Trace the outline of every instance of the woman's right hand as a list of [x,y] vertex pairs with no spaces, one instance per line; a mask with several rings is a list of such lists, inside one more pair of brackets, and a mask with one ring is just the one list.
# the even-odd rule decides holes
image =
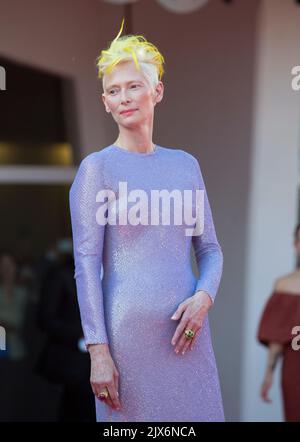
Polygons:
[[91,359],[91,372],[90,381],[93,392],[97,397],[98,400],[101,400],[98,397],[101,391],[105,390],[105,386],[108,390],[109,396],[103,400],[110,406],[115,409],[120,409],[121,406],[119,398],[118,387],[119,373],[110,354],[109,349],[107,344],[91,344],[87,346]]
[[261,397],[265,402],[270,403],[272,402],[268,395],[268,394],[273,382],[273,374],[271,371],[267,371],[265,377],[261,386],[261,391],[260,393]]

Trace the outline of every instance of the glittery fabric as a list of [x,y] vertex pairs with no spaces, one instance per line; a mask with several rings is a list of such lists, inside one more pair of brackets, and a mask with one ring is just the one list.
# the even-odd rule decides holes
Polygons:
[[[179,304],[198,290],[205,290],[214,301],[218,289],[222,272],[223,256],[215,231],[211,212],[199,164],[196,158],[184,150],[157,146],[155,151],[150,153],[131,152],[115,145],[111,145],[90,154],[82,160],[70,190],[70,206],[73,237],[76,283],[85,343],[109,343],[110,352],[119,372],[119,392],[122,410],[113,410],[103,402],[95,398],[97,421],[107,422],[136,421],[152,422],[167,421],[225,421],[217,368],[211,340],[208,314],[198,335],[193,352],[189,350],[183,355],[175,353],[171,341],[179,321],[170,320]],[[151,189],[166,190],[204,189],[204,232],[197,236],[187,236],[185,232],[186,224],[133,225],[99,225],[96,221],[96,211],[101,204],[95,200],[100,189],[112,189],[118,197],[119,181],[127,182],[128,191],[141,188],[150,196]],[[200,275],[199,279],[193,274],[191,259],[191,243],[194,247]],[[171,220],[173,215],[171,203]]]

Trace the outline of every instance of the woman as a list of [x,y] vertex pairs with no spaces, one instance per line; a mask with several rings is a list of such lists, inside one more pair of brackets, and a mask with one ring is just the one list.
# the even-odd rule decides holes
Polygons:
[[[101,150],[90,154],[82,161],[70,190],[70,208],[72,225],[77,292],[86,345],[91,357],[91,385],[95,395],[97,421],[224,421],[223,407],[215,358],[212,346],[207,313],[217,293],[222,272],[223,256],[215,231],[211,212],[199,164],[193,156],[183,150],[164,147],[152,142],[154,107],[163,99],[163,57],[155,46],[145,40],[144,36],[121,36],[124,19],[120,31],[106,51],[102,51],[97,60],[99,75],[103,80],[103,104],[119,126],[119,136],[115,142]],[[186,189],[202,191],[204,195],[204,230],[201,235],[187,236],[186,229],[188,223],[180,225],[150,222],[163,211],[158,207],[151,208],[151,221],[145,213],[146,199],[155,189],[169,191]],[[190,260],[191,243],[193,243],[201,276],[197,281],[192,271]],[[132,207],[133,197],[125,198],[123,184],[128,192],[140,198],[141,208]],[[109,200],[100,207],[98,202],[104,202],[104,194]],[[117,214],[121,219],[119,224],[114,223]],[[99,275],[103,264],[103,281]],[[103,221],[104,209],[108,216]],[[193,202],[193,216],[196,209]]]
[[[82,330],[78,306],[74,299],[76,295],[76,285],[73,277],[74,267],[72,252],[72,241],[68,238],[61,238],[57,245],[58,258],[57,263],[46,278],[39,314],[40,323],[45,334],[45,341],[39,359],[35,368],[37,373],[52,383],[60,386],[61,394],[57,418],[59,422],[82,421],[91,422],[95,420],[94,397],[89,384],[90,359],[88,353],[80,348],[82,336]],[[83,400],[86,405],[82,406]]]
[[12,361],[21,361],[26,355],[26,350],[24,341],[22,336],[24,320],[27,303],[27,295],[25,287],[20,282],[20,274],[16,259],[12,253],[8,251],[2,251],[0,254],[0,325],[5,328],[6,336],[6,350],[3,356],[7,355]]
[[25,319],[27,307],[27,301],[28,293],[21,279],[20,265],[14,254],[9,250],[1,250],[0,255],[0,326],[4,329],[5,334],[1,336],[4,343],[4,349],[0,349],[0,374],[1,384],[0,407],[0,421],[10,421],[17,420],[22,411],[28,404],[28,398],[23,394],[27,384],[26,370],[27,362],[27,349],[23,338],[25,330]]
[[272,293],[267,302],[260,320],[257,337],[262,344],[268,347],[268,354],[266,370],[260,393],[261,397],[265,402],[270,403],[269,392],[273,382],[273,373],[279,357],[283,358],[281,377],[281,384],[283,397],[285,421],[300,421],[300,386],[298,381],[298,377],[300,372],[300,351],[297,351],[295,344],[299,343],[299,337],[297,337],[297,330],[292,330],[296,327],[300,325],[300,269],[299,265],[300,255],[300,224],[298,224],[295,230],[294,237],[294,244],[297,254],[298,266],[297,270],[276,280]]

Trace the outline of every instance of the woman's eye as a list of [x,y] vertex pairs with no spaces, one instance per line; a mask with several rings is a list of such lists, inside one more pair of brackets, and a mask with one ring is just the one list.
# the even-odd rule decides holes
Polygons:
[[[110,96],[111,95],[114,95],[114,91],[115,92],[117,91],[113,89],[109,91]],[[139,86],[140,85],[134,84],[130,86],[132,87],[130,88],[134,88]]]

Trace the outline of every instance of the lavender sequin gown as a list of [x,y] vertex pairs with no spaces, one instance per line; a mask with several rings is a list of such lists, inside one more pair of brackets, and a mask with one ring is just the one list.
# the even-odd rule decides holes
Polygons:
[[[120,411],[114,410],[95,397],[97,421],[132,421],[156,422],[163,421],[225,421],[217,368],[211,340],[208,315],[199,334],[193,351],[188,350],[184,355],[175,353],[170,341],[180,320],[170,320],[180,303],[200,289],[204,290],[214,299],[218,290],[223,267],[223,255],[216,236],[211,211],[206,192],[204,202],[204,232],[197,236],[185,236],[186,224],[152,225],[111,224],[101,225],[96,222],[96,211],[103,203],[96,202],[96,194],[102,189],[112,189],[118,197],[119,181],[127,182],[128,191],[139,189],[146,191],[150,202],[150,191],[154,189],[163,190],[205,189],[199,163],[195,157],[183,150],[157,146],[155,151],[150,153],[131,152],[115,145],[110,145],[99,151],[91,153],[82,160],[70,190],[70,206],[73,237],[76,283],[85,343],[108,343],[110,351],[119,373],[119,393],[122,407]],[[190,255],[191,242],[194,246],[200,274],[199,280],[194,276]],[[133,203],[128,202],[128,211]],[[171,220],[175,219],[171,210]]]

